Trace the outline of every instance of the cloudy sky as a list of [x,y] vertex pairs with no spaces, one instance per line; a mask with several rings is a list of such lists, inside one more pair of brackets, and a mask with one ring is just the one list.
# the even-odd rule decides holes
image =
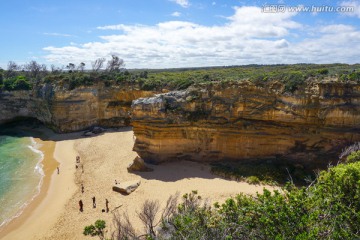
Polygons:
[[223,0],[206,1],[202,0],[69,0],[58,1],[38,0],[12,0],[2,2],[0,18],[0,67],[6,69],[9,59],[21,64],[34,60],[40,63],[62,65],[84,62],[89,68],[92,60],[102,57],[109,59],[112,54],[116,54],[125,61],[127,68],[160,68],[260,64],[295,63],[360,63],[360,0],[348,0],[332,1],[328,0],[302,1],[277,0],[271,1]]

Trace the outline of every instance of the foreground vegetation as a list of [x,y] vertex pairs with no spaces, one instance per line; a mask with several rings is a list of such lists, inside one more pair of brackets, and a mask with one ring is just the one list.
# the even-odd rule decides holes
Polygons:
[[250,162],[235,162],[233,161],[229,162],[225,162],[215,163],[211,164],[211,171],[215,174],[224,178],[239,181],[244,181],[250,184],[262,184],[274,186],[284,186],[287,182],[291,181],[297,186],[304,186],[310,182],[316,177],[315,172],[316,174],[317,169],[307,168],[299,164],[290,164],[287,160],[281,161],[272,161],[270,160],[266,161],[262,160],[257,162],[254,160]]
[[248,80],[260,85],[276,80],[284,83],[286,92],[294,92],[308,81],[316,81],[326,79],[334,79],[338,81],[355,81],[360,82],[360,65],[334,64],[325,64],[320,65],[312,64],[278,65],[255,65],[201,68],[150,70],[128,70],[124,68],[124,61],[117,56],[113,56],[108,62],[103,58],[98,59],[92,63],[91,68],[82,63],[77,65],[72,63],[60,68],[52,65],[49,70],[46,65],[32,61],[23,65],[19,65],[14,62],[10,61],[6,70],[0,69],[0,89],[11,91],[14,90],[28,90],[40,85],[47,83],[51,83],[68,90],[71,90],[81,86],[90,86],[98,83],[102,83],[106,86],[122,86],[127,84],[138,85],[140,89],[161,91],[162,89],[177,90],[185,89],[191,85],[198,83],[223,82]]
[[[126,214],[115,214],[114,219],[116,230],[109,238],[114,239],[203,239],[333,239],[355,239],[359,237],[360,231],[360,144],[355,144],[345,151],[344,162],[320,172],[315,180],[306,187],[297,188],[290,182],[281,189],[271,192],[265,189],[263,193],[252,196],[241,194],[227,200],[222,204],[216,203],[212,206],[202,200],[196,191],[184,195],[180,204],[177,204],[177,196],[170,196],[165,207],[161,212],[157,201],[146,201],[138,213],[140,219],[144,225],[145,232],[141,234],[136,233]],[[85,228],[84,234],[98,236],[103,240],[105,223],[103,223],[100,230],[92,225]]]

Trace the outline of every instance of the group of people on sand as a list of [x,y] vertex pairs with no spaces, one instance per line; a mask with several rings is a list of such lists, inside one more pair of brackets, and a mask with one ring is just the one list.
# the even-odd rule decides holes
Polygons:
[[[76,156],[76,168],[77,170],[80,164],[80,156]],[[59,166],[57,166],[57,174],[61,173],[60,172]],[[84,172],[83,167],[83,165],[81,165],[82,169],[82,172]]]
[[[80,156],[77,156],[76,159],[76,166],[75,164],[76,169],[78,169],[80,165]],[[81,164],[82,172],[84,172],[83,164]]]
[[[107,212],[108,214],[109,210],[109,203],[108,199],[105,199],[105,207],[106,205],[105,209],[102,209],[102,212]],[[82,200],[80,198],[79,203],[79,208],[80,212],[83,212],[84,208],[84,204]],[[76,159],[76,170],[80,164],[80,156],[77,156]],[[94,195],[92,198],[93,208],[96,208],[96,199]],[[81,187],[81,192],[84,193],[84,186],[82,182]],[[82,167],[82,172],[83,170],[83,165],[81,165]]]
[[[109,203],[108,199],[105,199],[105,209],[102,210],[102,212],[104,212],[108,213],[109,211]],[[84,205],[82,200],[80,200],[79,203],[79,208],[80,212],[83,212],[84,208]],[[96,208],[96,200],[95,195],[93,198],[92,196],[93,208]]]

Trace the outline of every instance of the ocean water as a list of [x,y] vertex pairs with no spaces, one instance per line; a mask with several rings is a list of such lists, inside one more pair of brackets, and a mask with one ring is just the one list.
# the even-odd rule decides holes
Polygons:
[[40,147],[31,137],[17,137],[0,135],[0,227],[5,225],[14,218],[20,215],[26,206],[33,200],[35,196],[39,194],[44,174],[41,162],[43,159],[43,153],[37,149]]

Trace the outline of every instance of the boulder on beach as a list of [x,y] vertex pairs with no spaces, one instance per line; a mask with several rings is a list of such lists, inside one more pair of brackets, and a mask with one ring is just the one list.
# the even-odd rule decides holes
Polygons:
[[90,131],[87,131],[83,133],[83,136],[88,136],[86,137],[92,136],[95,134]]
[[93,133],[95,134],[99,134],[104,132],[106,130],[104,128],[98,127],[94,127],[92,130]]
[[136,190],[139,186],[141,182],[139,181],[141,180],[136,180],[138,181],[133,181],[121,182],[120,184],[113,186],[113,191],[128,195],[129,194]]
[[143,172],[148,172],[153,171],[153,169],[147,166],[143,159],[138,156],[132,161],[134,162],[130,164],[127,169],[130,172],[136,171]]
[[90,130],[88,130],[83,133],[83,136],[92,136],[102,133],[106,131],[106,129],[99,127],[94,127]]

